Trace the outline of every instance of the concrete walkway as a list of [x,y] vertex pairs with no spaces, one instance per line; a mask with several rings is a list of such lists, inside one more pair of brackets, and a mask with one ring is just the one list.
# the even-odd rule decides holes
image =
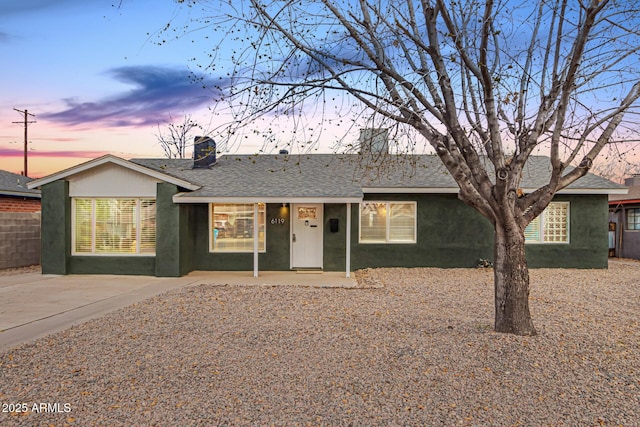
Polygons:
[[288,286],[339,287],[354,288],[358,285],[354,278],[346,279],[344,273],[327,272],[320,274],[297,274],[293,272],[260,272],[260,277],[254,279],[251,272],[202,272],[198,271],[179,278],[161,278],[145,276],[101,275],[75,275],[63,276],[34,273],[0,276],[0,352],[100,316],[110,312],[167,291],[185,286],[201,284],[261,286]]

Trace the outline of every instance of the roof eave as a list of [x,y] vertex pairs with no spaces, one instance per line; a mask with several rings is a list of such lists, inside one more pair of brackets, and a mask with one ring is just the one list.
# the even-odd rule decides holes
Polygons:
[[[557,194],[569,194],[598,195],[621,194],[627,194],[628,190],[625,188],[565,188],[565,189],[558,191]],[[534,189],[528,190],[524,189],[525,193],[535,191]]]
[[41,194],[39,193],[27,192],[23,192],[7,190],[0,190],[0,195],[7,196],[11,196],[24,197],[41,199]]
[[252,196],[248,197],[234,196],[194,196],[189,193],[179,193],[173,196],[173,203],[209,204],[210,203],[360,203],[364,199],[361,197],[333,197],[329,196],[323,197],[297,197],[293,196],[279,197],[258,197]]
[[362,189],[363,193],[379,193],[383,194],[404,193],[416,193],[420,194],[424,193],[439,194],[456,194],[460,191],[458,187],[363,187]]
[[[460,191],[458,187],[363,187],[363,193],[380,193],[382,194],[393,193],[440,194],[456,194]],[[601,195],[610,194],[627,194],[627,188],[565,188],[565,189],[558,191],[557,194],[575,194],[592,195],[597,194]],[[528,194],[534,192],[536,188],[523,188],[523,193]]]
[[621,200],[610,200],[609,202],[609,206],[627,205],[630,204],[640,204],[640,199],[625,199]]

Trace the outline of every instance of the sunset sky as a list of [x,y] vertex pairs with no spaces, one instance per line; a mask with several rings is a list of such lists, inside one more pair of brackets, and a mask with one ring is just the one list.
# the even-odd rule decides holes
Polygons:
[[[29,119],[37,122],[28,126],[28,172],[30,177],[40,177],[110,152],[124,158],[143,157],[163,157],[163,151],[157,142],[158,122],[165,123],[170,114],[177,123],[186,113],[206,128],[213,126],[207,108],[210,102],[209,93],[190,80],[190,59],[201,55],[211,45],[193,43],[191,39],[173,39],[158,47],[158,32],[172,19],[184,21],[188,19],[173,1],[114,0],[1,0],[0,5],[0,93],[0,169],[20,174],[23,169],[24,127],[12,122],[25,118],[13,108],[36,114]],[[249,142],[240,149],[245,152],[256,152],[258,146]]]
[[[178,123],[187,113],[210,134],[221,124],[211,112],[212,92],[193,82],[192,73],[201,78],[205,86],[212,86],[212,76],[198,76],[198,62],[216,46],[215,33],[202,32],[183,37],[161,32],[169,21],[177,28],[191,21],[189,13],[197,13],[168,0],[0,0],[0,169],[20,174],[23,169],[24,126],[20,123],[24,117],[13,109],[27,110],[36,117],[28,117],[35,122],[28,126],[29,177],[41,177],[108,153],[127,159],[137,157],[164,157],[163,151],[157,141],[158,125],[163,128],[171,116]],[[354,128],[332,128],[330,123],[318,152],[332,152],[332,142],[344,135],[355,138]],[[257,153],[263,141],[250,137],[233,151],[237,153]],[[627,147],[632,161],[639,154]]]

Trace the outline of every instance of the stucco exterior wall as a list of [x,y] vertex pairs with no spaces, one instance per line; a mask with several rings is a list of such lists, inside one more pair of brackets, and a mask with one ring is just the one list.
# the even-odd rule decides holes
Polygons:
[[71,201],[69,197],[68,181],[58,180],[45,185],[41,188],[42,202],[42,209],[41,258],[42,274],[70,274],[71,222]]
[[[417,242],[413,244],[370,244],[358,242],[358,230],[359,212],[357,204],[352,208],[352,269],[393,266],[408,267],[422,266],[451,268],[460,267],[475,267],[480,259],[493,260],[494,231],[491,223],[470,207],[459,201],[455,195],[411,195],[367,194],[364,200],[379,201],[408,200],[418,202],[417,213]],[[526,249],[529,268],[549,267],[568,268],[608,268],[608,250],[607,229],[608,202],[606,195],[565,195],[556,197],[554,201],[568,201],[570,205],[570,242],[555,244],[527,244]]]
[[570,205],[570,244],[547,244],[527,245],[527,256],[529,267],[534,268],[608,268],[608,199],[606,195],[559,195],[553,200],[558,201],[568,201]]
[[[253,252],[239,253],[209,252],[209,245],[210,232],[209,227],[208,204],[193,205],[193,215],[194,221],[189,224],[192,228],[194,244],[193,250],[194,270],[229,271],[253,271]],[[266,204],[266,252],[259,253],[258,260],[259,269],[265,271],[285,271],[290,269],[290,206],[284,207],[280,204]],[[270,222],[275,218],[283,218],[283,222],[278,221]]]
[[[324,204],[324,247],[323,252],[324,270],[329,271],[345,271],[346,265],[346,222],[347,214],[346,205],[342,204]],[[330,219],[338,219],[338,232],[332,232],[330,228]],[[358,204],[352,204],[352,210],[358,210]]]
[[69,195],[69,182],[64,180],[58,180],[42,186],[42,207],[41,264],[43,274],[120,274],[143,275],[155,275],[155,257],[143,256],[71,256],[71,199]]
[[443,267],[447,268],[460,267],[475,267],[480,258],[493,259],[493,230],[489,222],[470,207],[459,201],[455,195],[420,195],[365,194],[365,201],[417,201],[417,236],[416,243],[410,244],[399,243],[381,244],[359,243],[359,205],[354,205],[352,211],[352,270],[370,267]]
[[[138,274],[164,276],[180,276],[194,270],[253,270],[253,253],[214,253],[209,251],[209,204],[174,204],[171,197],[181,190],[173,184],[157,183],[156,219],[157,235],[156,256],[71,256],[71,202],[68,182],[61,180],[45,185],[42,190],[43,199],[42,272],[57,274],[80,273]],[[365,201],[417,201],[417,242],[410,244],[371,244],[359,242],[359,205],[353,203],[351,213],[351,270],[372,267],[475,267],[480,259],[493,260],[493,229],[489,221],[452,195],[417,194],[411,195],[366,194]],[[606,195],[590,196],[559,196],[556,200],[570,202],[570,242],[566,244],[549,244],[527,245],[527,255],[530,267],[606,268],[608,257],[607,227],[608,219],[608,205]],[[266,205],[266,253],[259,253],[259,270],[290,270],[290,207],[277,203]],[[346,204],[324,204],[324,269],[328,271],[344,271],[346,264]],[[338,219],[338,231],[332,232],[330,228],[331,219]]]

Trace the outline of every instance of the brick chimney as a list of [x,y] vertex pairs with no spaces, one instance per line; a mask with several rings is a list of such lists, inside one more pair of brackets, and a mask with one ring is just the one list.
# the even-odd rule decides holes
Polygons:
[[194,139],[194,156],[193,169],[201,169],[208,168],[216,163],[216,144],[214,140],[207,136],[196,136]]
[[365,128],[360,130],[360,136],[359,140],[360,150],[361,154],[370,153],[377,154],[388,153],[388,130],[380,128]]

